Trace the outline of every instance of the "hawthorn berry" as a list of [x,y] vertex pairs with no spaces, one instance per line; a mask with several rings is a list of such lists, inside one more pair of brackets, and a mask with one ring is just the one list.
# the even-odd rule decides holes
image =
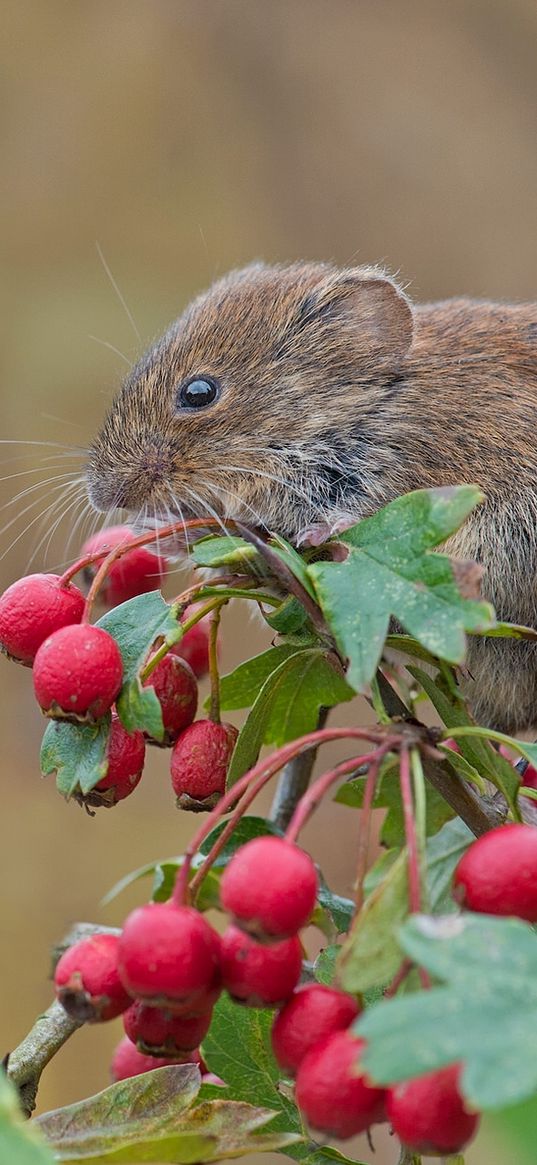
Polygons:
[[[166,559],[152,552],[148,547],[138,546],[129,551],[113,562],[98,594],[102,602],[109,606],[115,606],[136,596],[159,588],[167,571],[168,565]],[[124,526],[114,526],[100,531],[85,542],[81,551],[81,557],[103,551],[91,566],[86,567],[84,572],[88,582],[92,580],[100,564],[111,550],[132,540],[135,536],[131,530]]]
[[136,909],[128,916],[119,939],[119,973],[125,987],[132,997],[148,1004],[170,1010],[177,1014],[192,1016],[206,1013],[214,1003],[220,992],[220,941],[218,935],[197,910],[190,907],[179,907],[170,903],[151,903]]
[[275,1017],[271,1032],[272,1048],[280,1067],[291,1075],[295,1075],[304,1057],[317,1042],[338,1030],[345,1030],[359,1014],[360,1008],[353,997],[337,989],[317,983],[312,983],[298,988]]
[[460,1065],[454,1065],[393,1086],[387,1091],[386,1112],[394,1131],[408,1149],[415,1153],[449,1155],[461,1152],[475,1135],[480,1119],[479,1115],[468,1111],[459,1089]]
[[106,751],[106,757],[108,768],[106,775],[86,795],[78,791],[73,795],[77,801],[88,808],[111,807],[130,795],[138,785],[142,775],[145,758],[145,742],[142,732],[137,730],[129,734],[122,724],[117,714],[113,711]]
[[57,963],[54,978],[57,998],[71,1017],[82,1022],[99,1022],[113,1019],[127,1009],[132,1002],[119,977],[117,966],[119,938],[115,935],[101,933],[79,941],[65,951]]
[[212,1016],[212,1009],[199,1016],[177,1016],[167,1010],[147,1005],[140,1001],[135,1001],[123,1015],[123,1023],[126,1035],[135,1043],[139,1050],[147,1054],[162,1056],[172,1056],[178,1059],[187,1058],[189,1053],[198,1047],[209,1029]]
[[76,624],[59,629],[47,638],[37,652],[33,669],[34,690],[39,704],[46,714],[55,718],[88,721],[97,720],[106,714],[121,689],[123,669],[121,654],[115,640],[104,630],[94,625]]
[[161,707],[165,738],[161,741],[148,737],[151,743],[158,744],[164,747],[173,744],[184,729],[191,725],[196,713],[198,697],[197,681],[191,668],[184,660],[168,652],[159,662],[144,682],[143,686],[153,688]]
[[[532,764],[528,764],[525,769],[521,779],[521,785],[533,789],[537,789],[537,770]],[[528,797],[527,800],[531,800],[535,805],[534,799]]]
[[[159,1068],[178,1064],[177,1058],[169,1057],[157,1057],[140,1052],[132,1041],[126,1035],[117,1046],[113,1054],[110,1066],[110,1075],[113,1083]],[[191,1054],[186,1062],[200,1064],[199,1053],[195,1052]]]
[[365,1075],[359,1072],[359,1057],[365,1046],[365,1041],[355,1037],[348,1031],[339,1031],[319,1041],[307,1054],[302,1061],[298,1070],[295,1089],[295,1100],[308,1125],[328,1136],[344,1139],[366,1131],[371,1125],[385,1120],[385,1090],[370,1083]]
[[27,666],[31,666],[38,650],[44,641],[54,632],[65,626],[80,623],[83,614],[85,600],[80,590],[71,583],[62,585],[61,577],[53,574],[33,574],[17,580],[0,596],[0,648],[11,658]]
[[280,1007],[291,995],[299,980],[302,966],[302,948],[297,936],[267,945],[260,944],[235,926],[230,926],[223,935],[221,943],[221,968],[223,985],[234,1000],[252,1007]]
[[272,940],[290,937],[308,922],[316,901],[318,882],[316,870],[311,858],[299,847],[279,837],[265,836],[250,840],[236,852],[223,874],[220,891],[222,906],[233,916],[237,926],[261,940]]
[[210,720],[198,720],[183,731],[176,742],[172,752],[170,764],[173,789],[176,795],[178,808],[200,811],[213,808],[225,791],[226,779],[229,763],[239,731],[231,724],[214,722]]
[[483,835],[472,843],[457,865],[453,879],[453,893],[456,900],[469,910],[497,915],[515,916],[533,923],[537,922],[537,828],[529,825],[513,823],[499,827]]

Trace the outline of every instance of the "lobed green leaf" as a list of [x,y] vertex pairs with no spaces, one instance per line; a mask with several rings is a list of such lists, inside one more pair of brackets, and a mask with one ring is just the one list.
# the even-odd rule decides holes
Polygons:
[[364,691],[373,678],[381,656],[392,617],[429,652],[452,663],[462,663],[465,651],[465,632],[480,632],[494,625],[494,614],[488,603],[466,599],[461,596],[449,558],[432,550],[454,533],[482,498],[479,488],[470,485],[415,491],[398,498],[370,517],[366,518],[337,538],[348,551],[345,561],[313,563],[307,568],[320,606],[342,654],[349,659],[348,680],[357,691]]

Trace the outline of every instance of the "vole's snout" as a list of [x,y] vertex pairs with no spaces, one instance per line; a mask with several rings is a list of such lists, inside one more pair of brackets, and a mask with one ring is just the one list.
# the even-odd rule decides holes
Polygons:
[[89,499],[94,507],[102,513],[117,508],[136,511],[145,506],[157,506],[161,496],[165,492],[172,470],[172,460],[170,455],[163,449],[149,443],[147,445],[141,444],[114,467],[104,458],[102,450],[97,449],[91,458],[87,468],[87,488]]

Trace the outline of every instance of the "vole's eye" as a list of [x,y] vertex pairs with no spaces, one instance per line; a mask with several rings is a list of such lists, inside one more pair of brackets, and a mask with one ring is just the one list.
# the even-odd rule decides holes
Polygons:
[[200,376],[190,378],[181,384],[177,391],[176,402],[178,409],[195,410],[211,405],[220,394],[220,386],[218,381],[212,377]]

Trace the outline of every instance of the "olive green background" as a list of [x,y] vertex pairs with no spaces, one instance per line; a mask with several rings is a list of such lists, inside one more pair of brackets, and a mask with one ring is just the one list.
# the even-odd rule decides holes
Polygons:
[[[478,296],[537,298],[537,9],[533,0],[182,0],[6,0],[0,45],[2,98],[2,258],[1,439],[86,447],[125,368],[141,347],[98,255],[102,251],[145,343],[167,324],[195,292],[227,269],[258,257],[273,260],[313,257],[347,263],[386,261],[418,299],[468,293]],[[175,812],[164,753],[152,752],[144,782],[130,802],[92,819],[57,797],[52,783],[39,781],[38,752],[43,724],[32,698],[30,673],[0,660],[2,934],[1,1051],[14,1046],[50,998],[47,948],[77,917],[118,924],[127,908],[143,898],[143,886],[104,910],[98,902],[117,877],[152,858],[180,851],[193,823]],[[56,567],[81,544],[72,509],[53,537],[32,554],[68,501],[42,487],[11,504],[19,489],[77,465],[62,448],[2,445],[3,474],[39,471],[3,482],[2,587],[29,568]],[[49,1067],[40,1094],[40,1109],[59,1105],[105,1086],[110,1049],[120,1033],[120,1023],[80,1033]],[[330,807],[310,829],[309,840],[333,884],[346,893],[352,886],[356,823],[351,811]],[[506,1122],[496,1119],[468,1160],[475,1165],[525,1158]],[[230,665],[267,639],[249,616],[237,611],[226,615],[224,665]],[[378,1165],[395,1160],[394,1144],[379,1136]],[[56,497],[56,503],[38,534],[40,511]]]

